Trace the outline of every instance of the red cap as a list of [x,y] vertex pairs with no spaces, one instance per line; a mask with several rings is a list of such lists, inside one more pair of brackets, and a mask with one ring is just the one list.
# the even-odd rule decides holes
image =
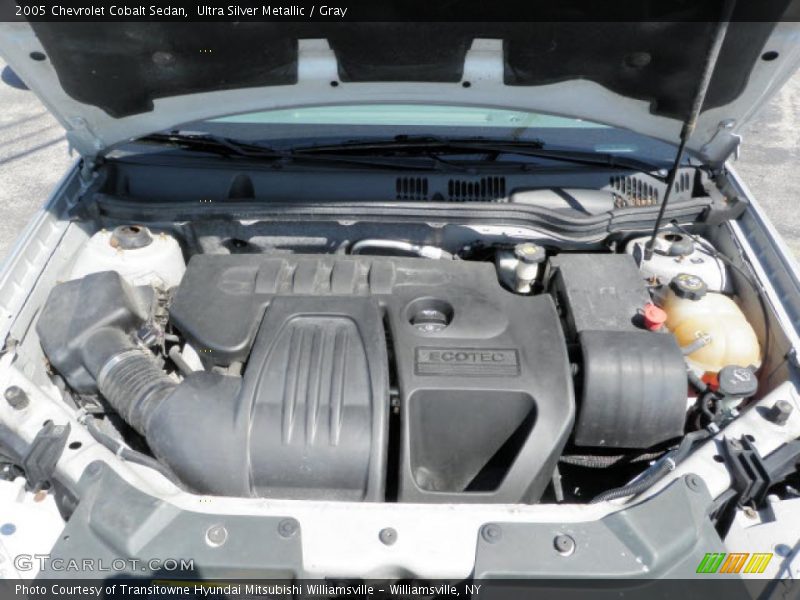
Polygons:
[[717,374],[709,372],[705,372],[701,378],[701,380],[707,384],[713,391],[717,391],[719,387],[719,380]]
[[667,320],[667,315],[664,310],[652,303],[647,303],[644,308],[643,314],[645,327],[651,331],[659,331]]

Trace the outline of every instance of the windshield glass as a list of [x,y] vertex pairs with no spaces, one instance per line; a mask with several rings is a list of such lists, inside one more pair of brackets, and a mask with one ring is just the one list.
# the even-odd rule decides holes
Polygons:
[[256,124],[260,123],[283,124],[372,125],[460,127],[526,128],[530,127],[609,128],[600,124],[582,120],[530,112],[501,109],[434,105],[429,106],[409,105],[345,105],[272,110],[230,116],[209,120],[213,123],[243,123]]
[[532,112],[486,107],[471,107],[442,105],[378,104],[346,105],[270,110],[234,115],[186,124],[180,129],[205,132],[242,141],[265,143],[276,148],[342,141],[390,139],[400,135],[457,138],[485,138],[543,142],[547,148],[561,148],[637,157],[652,163],[671,163],[675,151],[672,145],[626,130],[584,120]]

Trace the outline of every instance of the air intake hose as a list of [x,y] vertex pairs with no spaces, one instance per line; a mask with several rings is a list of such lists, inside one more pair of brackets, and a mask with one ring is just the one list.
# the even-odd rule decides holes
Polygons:
[[148,351],[139,347],[121,329],[103,328],[92,333],[83,351],[85,366],[94,377],[99,391],[124,420],[143,436],[148,437],[149,420],[163,401],[170,395],[177,385],[174,381],[167,376]]

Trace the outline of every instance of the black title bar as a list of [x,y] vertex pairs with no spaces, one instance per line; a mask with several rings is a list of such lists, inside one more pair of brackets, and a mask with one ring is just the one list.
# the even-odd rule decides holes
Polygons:
[[[105,21],[167,21],[190,22],[194,21],[353,22],[422,22],[568,22],[572,21],[613,22],[678,22],[717,21],[723,13],[723,0],[503,0],[492,2],[485,0],[333,0],[327,2],[307,1],[235,0],[0,0],[0,21],[100,22]],[[800,21],[800,0],[738,0],[731,20],[757,22]]]

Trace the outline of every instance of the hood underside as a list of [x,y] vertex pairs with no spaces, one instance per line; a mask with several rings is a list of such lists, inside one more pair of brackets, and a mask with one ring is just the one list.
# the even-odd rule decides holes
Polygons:
[[[302,106],[378,103],[441,104],[510,108],[575,117],[625,128],[676,143],[681,125],[689,112],[717,23],[705,21],[596,23],[580,22],[514,23],[136,23],[0,23],[0,53],[65,126],[71,143],[83,156],[94,157],[121,142],[187,122],[241,112]],[[800,60],[800,30],[796,22],[731,22],[695,133],[687,147],[710,164],[723,162],[738,144],[738,130],[789,77]]]

